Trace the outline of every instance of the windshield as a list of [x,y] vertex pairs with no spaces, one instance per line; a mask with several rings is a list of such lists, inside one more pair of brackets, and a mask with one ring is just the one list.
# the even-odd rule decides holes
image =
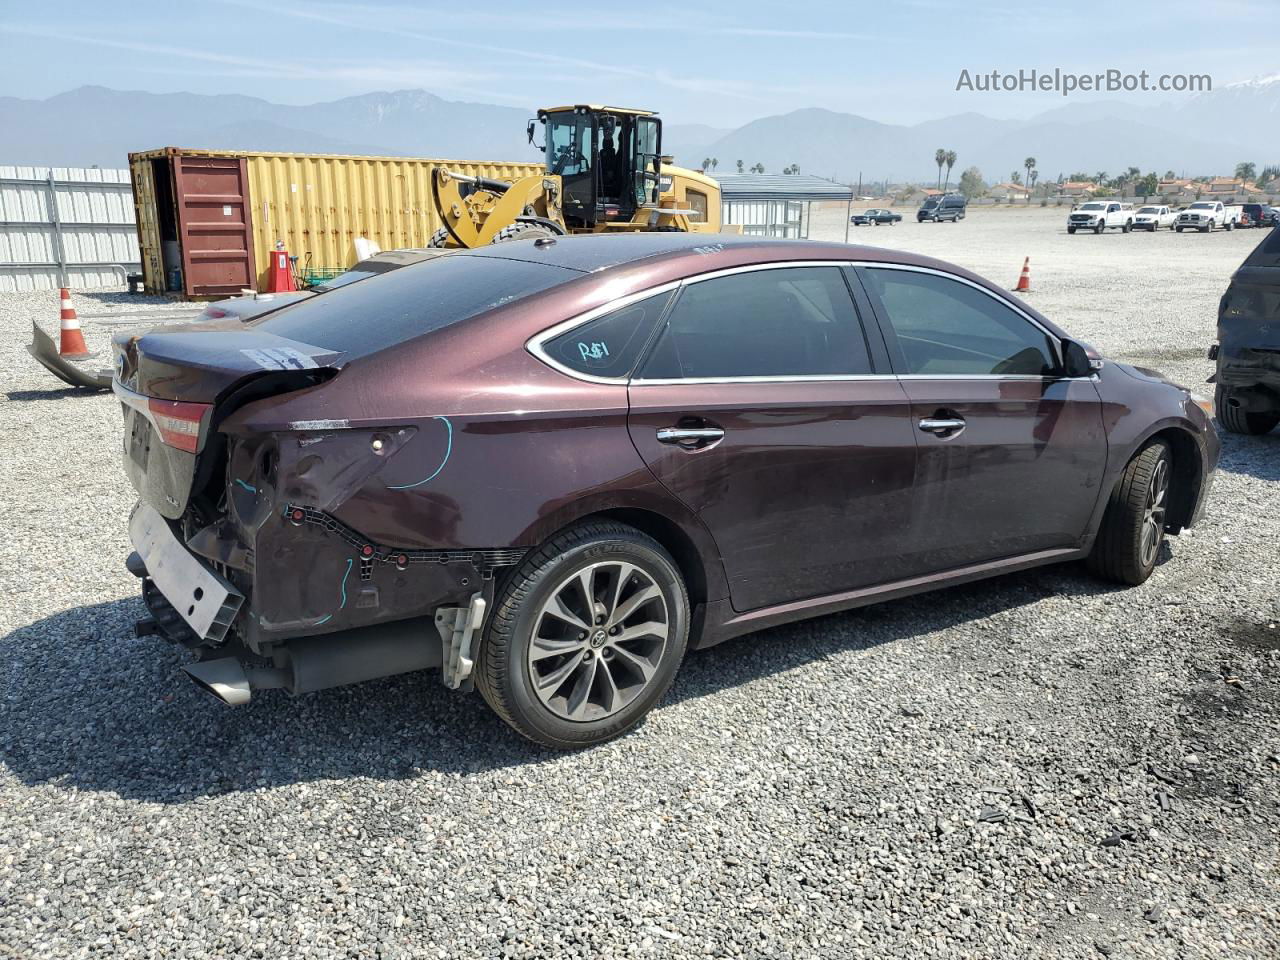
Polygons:
[[1079,208],[1082,210],[1104,210],[1107,205],[1100,203],[1085,203]]
[[932,198],[925,200],[924,205],[923,203],[924,208],[932,208],[937,206],[939,202],[937,199]]
[[1190,209],[1214,209],[1215,204],[1207,202],[1197,202],[1190,205]]
[[1138,210],[1138,213],[1143,214],[1159,214],[1159,208],[1151,206],[1144,206]]
[[546,162],[549,173],[565,176],[572,176],[590,171],[592,150],[591,141],[592,122],[589,115],[564,112],[548,114],[546,125]]

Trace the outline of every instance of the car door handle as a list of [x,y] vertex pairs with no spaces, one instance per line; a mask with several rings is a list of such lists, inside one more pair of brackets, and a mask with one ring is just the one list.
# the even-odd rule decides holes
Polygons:
[[665,443],[683,443],[695,441],[703,442],[721,439],[724,435],[724,429],[717,427],[689,428],[670,427],[666,428],[659,428],[656,432],[656,436],[659,441]]
[[957,432],[965,428],[966,422],[963,418],[924,418],[920,420],[918,425],[920,430],[940,435]]

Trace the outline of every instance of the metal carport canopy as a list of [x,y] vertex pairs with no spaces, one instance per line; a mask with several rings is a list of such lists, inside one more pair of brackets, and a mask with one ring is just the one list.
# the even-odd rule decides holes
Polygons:
[[720,183],[723,201],[757,201],[761,200],[796,201],[816,201],[839,200],[852,201],[854,194],[853,187],[815,176],[798,174],[793,175],[777,174],[718,174],[713,177]]

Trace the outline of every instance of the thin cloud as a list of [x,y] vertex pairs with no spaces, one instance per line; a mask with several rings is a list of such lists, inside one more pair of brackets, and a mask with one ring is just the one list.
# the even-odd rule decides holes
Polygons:
[[858,33],[798,30],[765,28],[734,27],[718,28],[716,32],[722,35],[732,35],[754,37],[834,40],[867,40],[878,39],[871,35]]

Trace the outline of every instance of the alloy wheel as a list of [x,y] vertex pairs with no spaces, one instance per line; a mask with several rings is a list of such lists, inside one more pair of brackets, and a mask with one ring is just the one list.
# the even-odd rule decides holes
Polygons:
[[1165,523],[1166,502],[1168,489],[1168,459],[1161,458],[1157,463],[1153,471],[1144,507],[1140,545],[1140,555],[1142,564],[1147,567],[1153,565],[1162,539]]
[[538,611],[527,655],[528,676],[538,700],[559,718],[581,722],[600,720],[617,713],[639,696],[656,675],[669,639],[670,622],[665,595],[652,576],[638,565],[623,560],[598,561],[564,579],[550,594]]

